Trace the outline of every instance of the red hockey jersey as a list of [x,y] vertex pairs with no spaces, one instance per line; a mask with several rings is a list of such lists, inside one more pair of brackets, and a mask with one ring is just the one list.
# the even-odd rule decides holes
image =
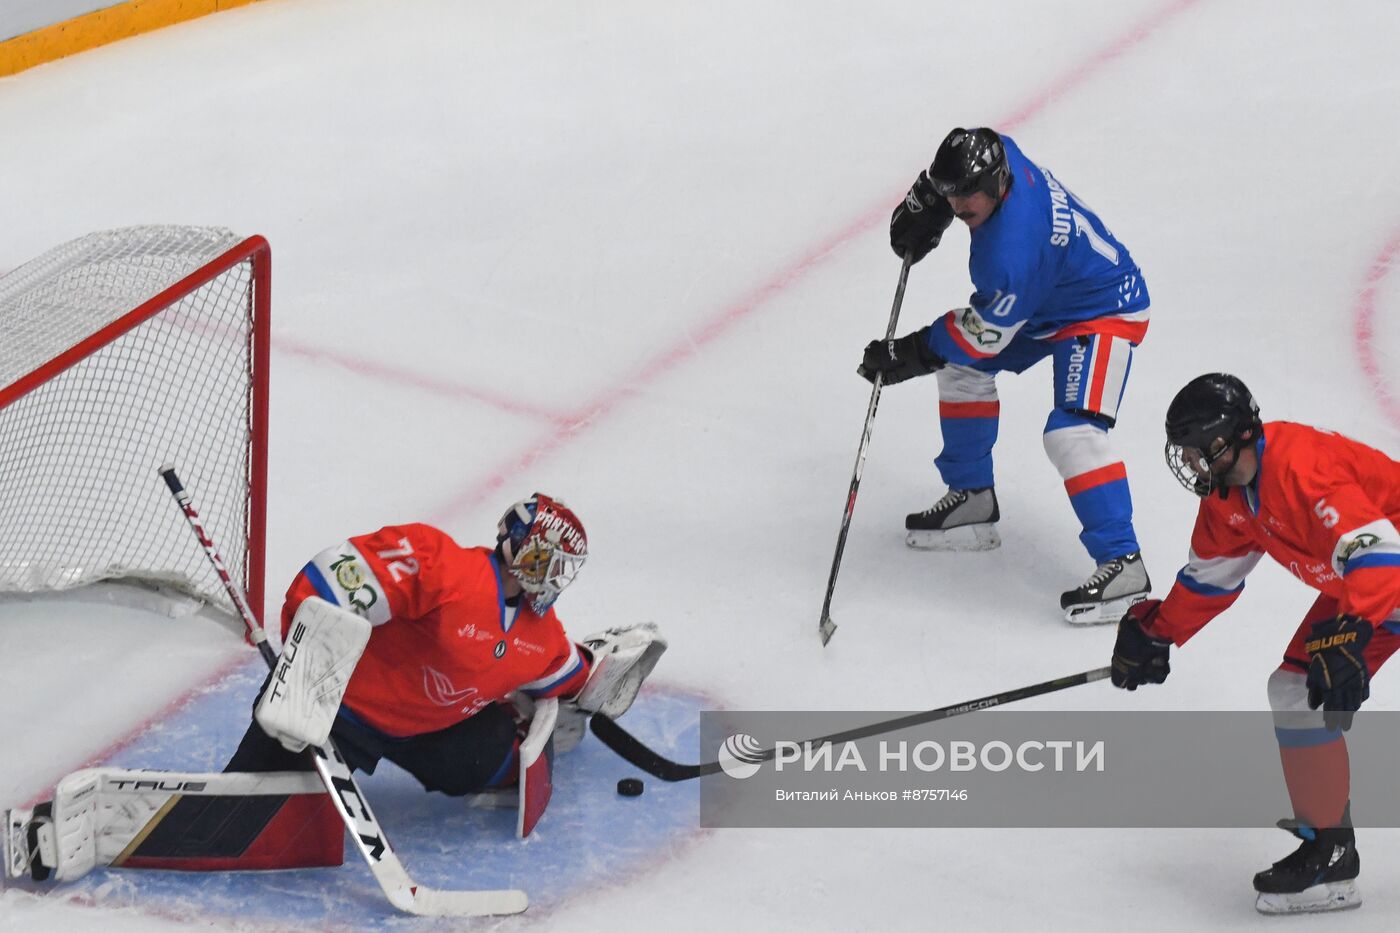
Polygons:
[[1266,422],[1257,447],[1261,466],[1249,487],[1232,487],[1224,500],[1214,493],[1200,503],[1188,561],[1162,605],[1151,631],[1180,645],[1237,599],[1247,575],[1266,553],[1308,585],[1338,600],[1341,613],[1354,613],[1378,625],[1396,614],[1400,597],[1400,464],[1381,452],[1341,435],[1290,422]]
[[504,604],[502,570],[490,548],[461,548],[445,532],[425,524],[407,524],[355,537],[319,553],[305,566],[288,591],[281,618],[284,640],[298,604],[312,594],[364,616],[374,628],[349,684],[343,702],[362,722],[398,738],[449,728],[517,689],[536,697],[570,695],[580,689],[588,674],[589,660],[568,638],[552,608],[539,617],[523,598],[517,610]]

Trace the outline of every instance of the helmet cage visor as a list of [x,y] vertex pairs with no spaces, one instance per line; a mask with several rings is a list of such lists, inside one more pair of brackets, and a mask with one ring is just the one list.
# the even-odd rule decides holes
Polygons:
[[587,557],[586,552],[578,553],[572,552],[559,542],[550,541],[547,535],[533,530],[512,556],[507,569],[529,596],[532,609],[538,614],[546,612],[566,587],[573,582]]
[[1164,452],[1167,465],[1182,486],[1200,497],[1207,497],[1216,487],[1216,481],[1220,478],[1215,471],[1215,465],[1229,452],[1238,448],[1219,437],[1210,443],[1210,453],[1198,447],[1167,441]]

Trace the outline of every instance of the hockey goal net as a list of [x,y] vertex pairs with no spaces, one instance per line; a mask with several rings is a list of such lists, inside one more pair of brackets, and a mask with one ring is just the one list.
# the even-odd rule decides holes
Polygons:
[[96,233],[70,241],[0,277],[0,594],[65,590],[108,580],[131,580],[177,591],[231,612],[227,596],[157,471],[164,463],[173,463],[196,498],[205,525],[224,554],[231,576],[243,583],[255,613],[263,612],[270,250],[265,240],[215,228],[143,226]]

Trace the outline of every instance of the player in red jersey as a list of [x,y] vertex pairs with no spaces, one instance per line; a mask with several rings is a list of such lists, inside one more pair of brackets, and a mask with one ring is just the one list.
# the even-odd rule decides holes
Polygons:
[[352,768],[371,773],[384,758],[413,774],[426,789],[456,796],[500,790],[492,798],[518,808],[517,832],[527,836],[550,800],[553,752],[567,750],[582,737],[588,714],[623,715],[667,645],[653,624],[608,629],[577,644],[569,639],[552,607],[588,556],[587,536],[576,514],[560,501],[538,493],[512,506],[499,522],[495,547],[462,548],[440,529],[424,524],[391,526],[349,539],[316,555],[292,581],[282,612],[283,656],[258,695],[253,721],[222,775],[89,768],[67,776],[43,805],[6,811],[2,836],[7,876],[70,881],[98,866],[200,870],[291,868],[340,865],[345,828],[312,770],[311,747],[333,742]]
[[[409,770],[427,789],[460,795],[514,784],[522,721],[531,702],[546,698],[571,698],[563,717],[570,726],[569,744],[581,736],[582,717],[569,717],[570,711],[622,714],[666,645],[652,626],[611,631],[574,644],[567,635],[553,608],[560,594],[575,578],[588,553],[585,529],[574,512],[557,499],[537,494],[510,507],[499,523],[495,548],[458,546],[445,532],[426,524],[389,526],[319,552],[291,582],[282,613],[283,643],[289,645],[307,600],[320,600],[366,622],[363,651],[340,647],[337,633],[324,638],[326,660],[310,667],[343,672],[319,678],[317,684],[292,689],[293,699],[276,709],[280,684],[274,682],[261,694],[255,720],[229,767],[231,770],[269,770],[290,767],[287,757],[317,743],[325,726],[352,767],[371,773],[382,758]],[[343,694],[326,686],[339,676]],[[295,702],[297,689],[314,701]]]
[[1302,844],[1294,853],[1254,877],[1258,909],[1266,913],[1331,910],[1360,906],[1355,880],[1360,870],[1349,813],[1349,766],[1344,732],[1369,693],[1369,680],[1400,644],[1400,464],[1381,452],[1337,434],[1290,422],[1261,422],[1256,403],[1240,379],[1219,373],[1200,376],[1185,386],[1169,405],[1166,422],[1168,463],[1182,484],[1201,497],[1188,560],[1165,600],[1149,600],[1135,606],[1121,619],[1112,664],[1112,683],[1128,690],[1167,679],[1169,646],[1182,644],[1238,598],[1247,575],[1266,553],[1320,593],[1286,647],[1282,662],[1267,683],[1283,769]]

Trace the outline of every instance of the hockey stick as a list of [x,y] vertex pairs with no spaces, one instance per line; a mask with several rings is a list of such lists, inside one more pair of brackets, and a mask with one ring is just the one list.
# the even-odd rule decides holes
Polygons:
[[[827,644],[837,627],[829,613],[835,585],[849,530],[882,386],[882,374],[877,373],[875,377],[842,520],[819,622],[819,633],[823,646]],[[892,341],[901,308],[913,255],[906,253],[901,269],[885,339]]]
[[[814,745],[848,742],[957,716],[1105,679],[1109,676],[1110,668],[1104,667],[962,703],[900,717],[805,741],[801,745]],[[669,760],[626,731],[612,719],[602,714],[595,714],[591,719],[591,729],[602,742],[626,761],[653,776],[669,782],[683,781],[719,772],[723,769],[719,760],[689,765]],[[770,761],[777,754],[774,747],[759,754],[753,761]]]
[[[521,913],[529,906],[526,893],[516,890],[455,891],[434,889],[416,883],[406,872],[333,740],[328,740],[323,747],[314,748],[313,760],[319,776],[349,832],[391,904],[402,911],[416,915],[471,917]],[[233,582],[172,465],[159,470],[248,630],[248,634],[271,669],[276,667],[277,657],[266,639],[265,631],[251,610],[240,588]]]

